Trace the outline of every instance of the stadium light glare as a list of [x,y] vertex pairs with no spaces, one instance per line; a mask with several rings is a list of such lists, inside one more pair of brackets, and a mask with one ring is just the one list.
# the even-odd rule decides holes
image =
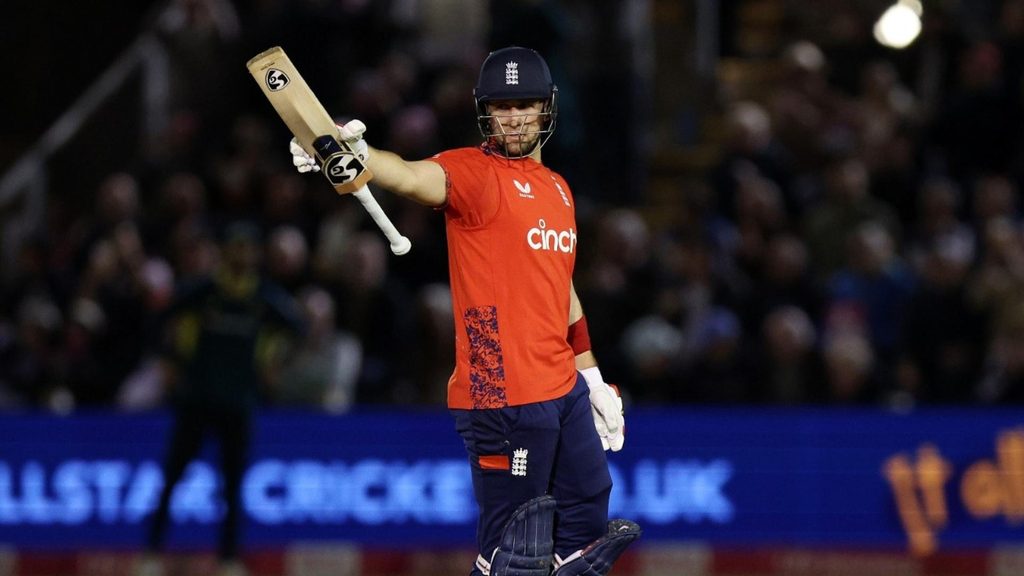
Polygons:
[[884,46],[896,49],[903,49],[910,45],[920,33],[922,28],[921,17],[923,13],[923,5],[917,0],[899,0],[884,11],[873,27],[875,39]]

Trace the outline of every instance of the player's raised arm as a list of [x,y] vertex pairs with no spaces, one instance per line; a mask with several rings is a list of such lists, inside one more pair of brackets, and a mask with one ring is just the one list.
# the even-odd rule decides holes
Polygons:
[[445,203],[447,193],[446,188],[446,176],[444,170],[435,162],[427,160],[413,161],[404,160],[396,154],[388,151],[376,149],[371,147],[367,164],[375,175],[374,184],[418,203],[430,206],[439,206]]
[[[444,204],[447,195],[445,171],[436,163],[428,160],[410,161],[402,158],[393,152],[370,147],[362,137],[366,127],[360,120],[352,120],[345,124],[338,126],[339,137],[348,144],[373,175],[373,183],[377,186],[411,200],[429,206],[439,206]],[[294,164],[300,172],[319,171],[318,162],[293,141],[290,147]]]

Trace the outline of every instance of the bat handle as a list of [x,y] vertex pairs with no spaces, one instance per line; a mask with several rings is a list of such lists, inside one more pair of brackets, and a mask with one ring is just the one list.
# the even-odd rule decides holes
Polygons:
[[366,185],[364,185],[352,193],[361,203],[368,213],[384,234],[390,243],[390,248],[394,255],[405,255],[411,248],[411,243],[409,239],[401,234],[394,225],[371,193]]

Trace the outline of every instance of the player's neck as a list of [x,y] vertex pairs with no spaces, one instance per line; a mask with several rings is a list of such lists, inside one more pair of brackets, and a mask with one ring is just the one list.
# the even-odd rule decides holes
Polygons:
[[539,164],[543,165],[541,154],[541,146],[536,146],[529,154],[523,155],[511,155],[504,145],[491,141],[487,141],[480,148],[487,154],[510,161],[520,161],[531,160]]

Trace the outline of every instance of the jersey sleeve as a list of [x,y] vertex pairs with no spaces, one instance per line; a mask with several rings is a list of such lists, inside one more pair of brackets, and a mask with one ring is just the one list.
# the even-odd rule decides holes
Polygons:
[[445,172],[447,183],[447,198],[444,209],[450,220],[461,226],[470,228],[482,225],[492,218],[498,210],[499,198],[497,187],[489,185],[489,179],[493,178],[493,173],[487,165],[486,156],[477,148],[464,148],[441,152],[430,159],[439,164]]

